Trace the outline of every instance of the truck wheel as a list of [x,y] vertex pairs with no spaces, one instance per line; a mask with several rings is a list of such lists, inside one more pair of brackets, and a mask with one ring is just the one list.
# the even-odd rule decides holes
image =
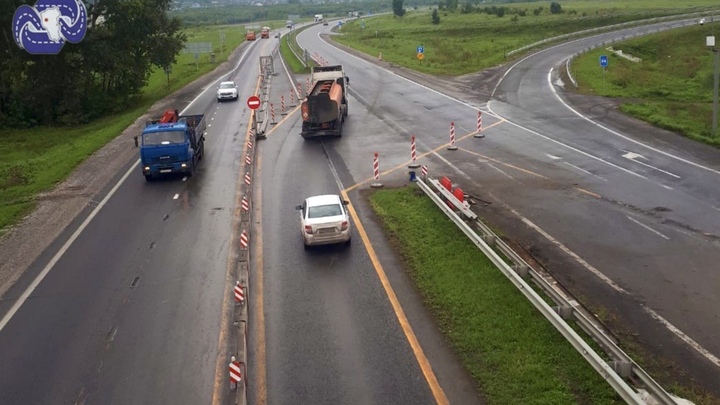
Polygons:
[[147,182],[148,182],[152,181],[152,175],[150,174],[145,174],[144,176]]

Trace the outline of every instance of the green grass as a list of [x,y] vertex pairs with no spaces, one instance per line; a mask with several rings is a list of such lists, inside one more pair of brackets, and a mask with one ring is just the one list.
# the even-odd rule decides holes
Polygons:
[[[625,53],[643,59],[636,63],[616,55],[603,48],[582,55],[573,62],[571,69],[573,76],[578,82],[580,93],[620,98],[622,111],[657,126],[680,133],[690,138],[716,146],[720,146],[720,139],[711,137],[713,72],[713,55],[705,46],[705,37],[711,33],[707,23],[703,26],[696,26],[648,36],[613,45],[614,49],[620,49]],[[601,54],[608,55],[609,63],[604,75],[598,59]],[[715,31],[720,32],[720,23],[715,23]]]
[[[680,8],[671,1],[663,1],[605,2],[582,1],[560,2],[565,13],[556,15],[549,14],[549,3],[492,4],[496,6],[504,6],[512,10],[527,10],[526,16],[514,15],[508,12],[502,17],[475,12],[467,14],[439,11],[441,22],[437,25],[431,24],[431,10],[409,10],[406,15],[400,18],[390,15],[365,18],[365,29],[361,24],[362,19],[350,21],[340,30],[346,35],[332,37],[337,41],[375,57],[382,52],[384,60],[425,73],[455,76],[479,71],[506,62],[505,53],[550,37],[613,24],[666,15],[695,11],[717,5],[717,1],[699,0]],[[416,51],[418,45],[423,45],[425,49],[423,60],[417,60]],[[544,11],[538,16],[533,15],[533,9],[544,6]]]
[[[172,68],[169,85],[164,71],[158,69],[152,74],[140,100],[134,108],[121,114],[111,116],[74,128],[59,128],[43,127],[26,130],[5,129],[0,141],[0,154],[3,158],[0,162],[0,235],[34,209],[36,195],[51,188],[66,178],[82,161],[116,137],[130,125],[154,103],[215,68],[218,63],[212,64],[208,54],[202,55],[197,65],[193,54],[180,54],[177,62]],[[242,25],[221,27],[200,27],[187,30],[189,42],[213,42],[217,63],[226,60],[232,50],[244,41],[245,30]],[[224,48],[221,52],[219,28],[225,33]]]
[[[291,49],[295,49],[295,52],[301,53],[295,38],[297,33],[292,33],[282,37],[280,41],[280,53],[288,68],[295,74],[306,74],[310,72],[309,67],[304,67],[300,60],[295,55]],[[308,63],[312,63],[309,56],[308,58]]]
[[465,367],[476,380],[480,391],[487,397],[489,404],[545,404],[552,405],[585,403],[600,404],[622,403],[613,390],[506,278],[416,186],[375,191],[370,198],[371,205],[380,218],[390,238],[406,262],[409,272],[429,307],[434,311],[441,329],[461,359]]

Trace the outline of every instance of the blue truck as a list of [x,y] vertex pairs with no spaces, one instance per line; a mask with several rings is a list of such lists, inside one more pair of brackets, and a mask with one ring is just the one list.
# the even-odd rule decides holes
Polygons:
[[175,122],[164,122],[150,121],[141,134],[140,140],[135,136],[135,146],[140,148],[141,165],[143,174],[148,181],[159,175],[171,173],[184,173],[191,177],[197,164],[204,156],[204,145],[206,126],[204,115],[177,115]]

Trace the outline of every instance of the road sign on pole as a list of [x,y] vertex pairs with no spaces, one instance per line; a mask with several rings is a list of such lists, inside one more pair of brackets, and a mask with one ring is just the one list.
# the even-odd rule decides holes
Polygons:
[[424,58],[424,54],[422,53],[418,53],[417,56],[418,59],[421,60]]
[[424,47],[425,46],[421,45],[417,47],[417,53],[424,53]]
[[608,66],[608,59],[607,55],[601,55],[599,59],[600,62],[600,66],[604,68]]
[[261,101],[259,97],[253,95],[248,98],[247,103],[247,104],[249,108],[254,110],[260,107]]

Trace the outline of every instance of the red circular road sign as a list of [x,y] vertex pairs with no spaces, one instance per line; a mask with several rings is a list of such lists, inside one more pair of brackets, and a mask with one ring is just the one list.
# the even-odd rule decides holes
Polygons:
[[253,95],[248,98],[247,103],[248,107],[253,110],[259,108],[261,103],[261,101],[259,97]]

